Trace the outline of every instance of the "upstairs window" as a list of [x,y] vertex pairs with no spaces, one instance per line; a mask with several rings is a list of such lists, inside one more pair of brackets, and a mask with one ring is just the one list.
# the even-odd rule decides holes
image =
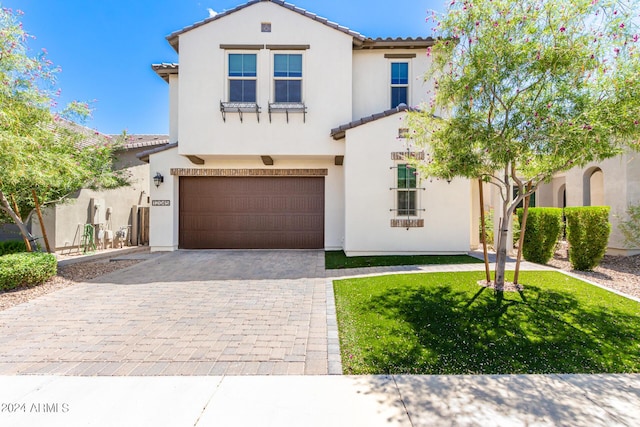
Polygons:
[[417,216],[417,173],[416,169],[406,164],[399,164],[397,168],[397,215],[402,216]]
[[395,108],[401,104],[408,104],[408,74],[409,64],[406,62],[393,62],[391,65],[391,108]]
[[302,54],[274,54],[274,101],[277,103],[298,103],[302,102]]
[[229,68],[228,72],[229,84],[229,102],[247,102],[256,103],[256,98],[257,64],[256,58],[256,54],[229,54]]

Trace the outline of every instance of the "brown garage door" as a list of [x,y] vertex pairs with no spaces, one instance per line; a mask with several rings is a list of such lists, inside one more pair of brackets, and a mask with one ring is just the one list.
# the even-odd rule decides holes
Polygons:
[[181,248],[192,249],[317,249],[324,248],[324,178],[311,177],[180,177],[180,214],[179,223]]

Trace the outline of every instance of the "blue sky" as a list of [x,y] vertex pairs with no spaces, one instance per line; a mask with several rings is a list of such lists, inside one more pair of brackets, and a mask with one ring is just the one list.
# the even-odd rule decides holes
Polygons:
[[[168,85],[149,68],[152,63],[177,62],[178,56],[164,39],[168,34],[208,17],[208,8],[221,13],[246,2],[240,0],[0,0],[1,6],[22,10],[25,14],[21,17],[25,30],[37,38],[28,44],[34,54],[46,47],[52,62],[62,68],[57,84],[63,91],[58,103],[65,104],[71,100],[92,101],[93,117],[86,125],[106,134],[116,134],[125,130],[129,133],[168,133]],[[444,10],[445,0],[292,0],[293,4],[348,27],[369,37],[414,37],[430,35],[431,25],[425,22],[428,10]]]

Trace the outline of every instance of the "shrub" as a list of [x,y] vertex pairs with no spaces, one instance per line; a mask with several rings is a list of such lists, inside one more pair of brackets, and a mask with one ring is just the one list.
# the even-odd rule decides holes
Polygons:
[[[491,210],[485,211],[485,228],[487,247],[493,247],[494,241],[494,232],[493,213],[493,209],[489,209]],[[482,235],[482,223],[480,222],[478,233],[479,233],[479,240],[481,244],[483,242]]]
[[18,240],[13,240],[7,241],[0,242],[0,256],[16,253],[22,252],[26,252],[26,246],[24,241]]
[[53,254],[35,252],[31,253],[24,252],[22,253],[11,254],[0,257],[0,290],[8,290],[23,286],[35,286],[43,283],[57,273],[57,260]]
[[598,265],[605,253],[611,228],[611,224],[608,222],[610,207],[605,206],[603,207],[571,207],[565,208],[565,214],[567,222],[566,227],[567,240],[569,244],[569,259],[574,269],[579,270],[591,270]]
[[513,214],[515,215],[512,215],[512,225],[513,243],[513,247],[516,248],[518,244],[520,238],[521,230],[520,224],[521,222],[519,217],[517,214]]
[[[525,260],[541,264],[546,264],[553,256],[555,247],[560,235],[562,228],[562,208],[529,208],[528,213],[523,244],[523,256]],[[522,222],[524,210],[521,207],[517,212],[519,224]]]
[[627,210],[628,220],[622,221],[619,224],[619,228],[624,237],[626,246],[627,244],[629,248],[640,248],[640,204],[629,206]]

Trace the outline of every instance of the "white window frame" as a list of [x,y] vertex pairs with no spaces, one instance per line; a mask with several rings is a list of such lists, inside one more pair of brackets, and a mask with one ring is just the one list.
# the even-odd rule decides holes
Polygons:
[[[259,80],[258,78],[260,74],[260,59],[259,50],[225,50],[225,74],[224,72],[225,80],[225,98],[227,102],[237,102],[257,104],[259,97]],[[229,59],[231,54],[251,55],[255,55],[256,59],[256,76],[252,77],[242,76],[230,76],[230,61]],[[230,98],[231,92],[230,88],[232,80],[254,80],[256,83],[255,101],[231,101]]]
[[[422,218],[422,212],[426,210],[423,208],[422,191],[426,190],[426,188],[422,187],[422,179],[418,170],[405,160],[398,160],[390,168],[393,172],[393,185],[390,190],[393,190],[393,204],[394,208],[390,209],[393,213],[393,219],[402,219],[413,220]],[[398,175],[398,171],[401,166],[406,166],[414,169],[416,173],[415,187],[403,188],[399,188]],[[415,192],[415,206],[407,212],[404,207],[400,207],[399,200],[399,196],[400,192]],[[401,213],[401,209],[406,212]]]
[[[270,65],[270,74],[271,88],[270,92],[273,100],[271,104],[304,104],[305,96],[305,78],[306,72],[305,59],[306,55],[304,50],[271,50]],[[302,64],[301,69],[302,73],[302,77],[275,77],[275,55],[300,55]],[[301,82],[300,87],[301,94],[300,101],[280,101],[276,101],[276,81],[290,81],[292,80],[297,80]]]
[[[407,94],[406,101],[407,105],[411,105],[411,87],[412,63],[411,58],[389,58],[388,61],[388,67],[387,65],[388,75],[387,82],[389,83],[388,96],[388,100],[387,105],[391,108],[397,108],[395,107],[391,107],[392,95],[392,88],[401,87],[406,88]],[[392,71],[392,63],[403,63],[407,64],[407,84],[393,84],[392,81],[393,76]]]

